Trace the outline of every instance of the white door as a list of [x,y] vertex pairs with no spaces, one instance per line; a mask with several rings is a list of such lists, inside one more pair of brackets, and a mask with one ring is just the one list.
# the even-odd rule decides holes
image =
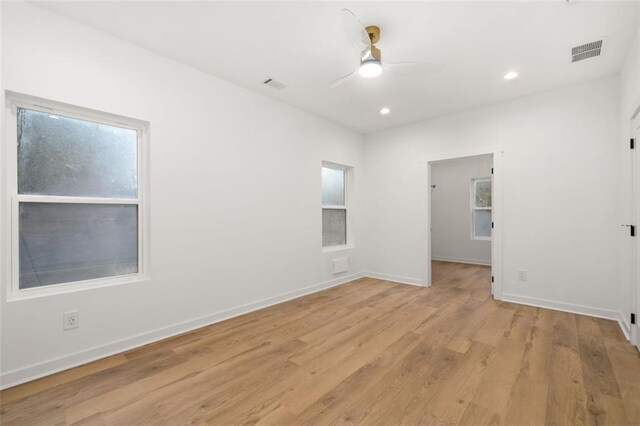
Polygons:
[[[637,324],[632,324],[632,314],[638,312],[639,285],[638,272],[639,255],[638,244],[640,230],[638,218],[640,195],[638,160],[640,149],[640,141],[637,128],[640,121],[640,117],[636,116],[631,121],[629,128],[629,137],[633,139],[634,149],[630,149],[628,139],[623,147],[622,158],[628,159],[622,164],[621,173],[621,209],[620,248],[620,279],[623,286],[622,291],[622,312],[624,323],[630,335],[631,344],[640,345],[640,335]],[[633,228],[635,232],[635,237],[631,235]]]
[[636,324],[631,324],[631,342],[635,344],[640,350],[640,312],[640,212],[640,114],[637,114],[634,119],[632,128],[635,148],[632,152],[631,157],[632,197],[632,223],[635,225],[636,237],[631,239],[631,245],[632,261],[631,270],[633,297],[632,311],[635,315],[635,320]]

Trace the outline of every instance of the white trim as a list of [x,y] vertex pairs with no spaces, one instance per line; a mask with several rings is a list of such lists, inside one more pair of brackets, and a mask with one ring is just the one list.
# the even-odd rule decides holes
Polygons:
[[336,162],[322,160],[322,167],[330,168],[336,170],[341,170],[346,172],[353,167]]
[[[640,197],[637,192],[640,188],[640,160],[637,145],[634,150],[630,150],[631,162],[631,212],[630,223],[635,225],[638,228],[640,224]],[[636,238],[632,238],[631,245],[631,285],[632,291],[630,297],[632,297],[631,306],[631,313],[635,313],[637,318],[640,313],[640,239]],[[626,315],[622,315],[621,319],[629,333],[630,340],[640,351],[640,325],[636,319],[636,325],[630,324],[630,318]],[[630,120],[631,133],[630,137],[634,138],[637,144],[640,140],[640,105],[639,103]]]
[[139,202],[138,198],[111,198],[71,196],[60,196],[38,195],[16,195],[15,197],[18,202],[47,203],[53,203],[84,204],[117,204],[138,205]]
[[[7,173],[2,198],[11,212],[1,225],[5,233],[10,235],[7,246],[7,277],[9,284],[6,291],[6,301],[14,301],[126,283],[149,280],[150,237],[148,200],[149,176],[149,123],[135,119],[13,92],[6,91],[6,100],[8,124],[5,135],[7,143],[3,144],[7,147],[2,164]],[[137,196],[133,198],[112,198],[90,197],[36,195],[17,194],[17,151],[16,144],[11,142],[17,140],[17,108],[23,108],[133,130],[137,132]],[[19,223],[18,204],[27,202],[50,203],[100,204],[118,204],[137,205],[138,241],[138,272],[133,274],[92,279],[58,284],[26,289],[19,289],[19,237],[18,233]]]
[[87,120],[133,130],[139,131],[143,130],[150,124],[146,121],[120,115],[69,104],[29,95],[19,93],[7,90],[5,93],[7,106],[13,110],[17,107],[23,107],[43,112],[50,112],[53,110],[63,117],[66,114],[73,118],[79,118]]
[[617,321],[619,324],[623,333],[628,341],[631,341],[631,331],[629,327],[630,326],[625,320],[625,315],[621,312],[619,312],[618,315]]
[[329,253],[347,250],[353,250],[355,247],[352,245],[349,244],[345,245],[333,246],[323,247],[322,249],[322,253]]
[[618,311],[600,308],[555,301],[544,299],[534,298],[510,294],[503,294],[502,301],[555,310],[570,313],[611,320],[616,321],[619,325],[623,334],[628,341],[630,340],[630,333],[629,326],[626,322],[623,313]]
[[640,116],[640,101],[636,102],[637,106],[632,114],[631,118],[632,122],[639,114]]
[[[625,337],[629,341],[629,333],[625,326],[622,313],[617,311],[599,308],[554,301],[510,294],[503,294],[501,301],[548,309],[571,313],[612,320],[618,322]],[[418,279],[378,273],[372,272],[364,272],[363,276],[388,281],[417,286],[423,286]]]
[[145,282],[149,281],[149,277],[139,273],[120,275],[65,283],[53,284],[40,287],[21,289],[19,294],[15,295],[11,293],[7,295],[6,303],[12,303],[44,297],[59,295],[70,293],[120,285]]
[[612,320],[619,322],[622,314],[618,311],[569,303],[518,295],[504,293],[501,301],[549,309],[576,314]]
[[377,279],[405,284],[422,287],[426,287],[424,280],[417,278],[408,277],[372,272],[368,271],[363,273],[363,276],[366,277]]
[[[370,272],[352,274],[276,296],[245,304],[229,309],[158,329],[142,334],[65,356],[4,373],[0,377],[0,389],[5,389],[119,353],[168,338],[260,309],[320,291],[366,277],[423,287],[423,283],[420,279]],[[603,309],[508,294],[503,294],[503,300],[509,302],[579,314],[619,321],[623,334],[628,338],[628,332],[623,326],[622,313],[615,311]]]
[[0,389],[5,389],[11,387],[116,354],[196,329],[273,305],[343,284],[363,277],[363,273],[356,273],[334,279],[300,289],[246,304],[240,306],[161,328],[145,333],[127,338],[62,357],[3,373],[0,377]]
[[458,263],[477,265],[486,266],[492,266],[491,261],[488,262],[484,260],[476,259],[468,259],[451,257],[447,257],[432,255],[432,260],[438,261]]

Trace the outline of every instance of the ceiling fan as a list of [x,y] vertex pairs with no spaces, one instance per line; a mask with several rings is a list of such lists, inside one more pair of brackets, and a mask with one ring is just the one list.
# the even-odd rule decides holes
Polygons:
[[365,28],[350,9],[341,9],[342,16],[345,29],[360,53],[360,64],[358,69],[333,81],[329,85],[330,88],[334,88],[359,75],[364,78],[375,78],[382,74],[383,71],[388,71],[400,75],[410,77],[424,75],[441,69],[441,65],[423,62],[410,62],[392,63],[382,62],[382,57],[381,52],[375,45],[380,39],[380,27],[372,25]]

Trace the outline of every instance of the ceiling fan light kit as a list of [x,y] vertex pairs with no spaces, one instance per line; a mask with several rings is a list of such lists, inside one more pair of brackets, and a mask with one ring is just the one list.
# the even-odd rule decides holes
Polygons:
[[370,60],[362,61],[360,67],[358,71],[359,75],[364,78],[374,78],[379,76],[382,72],[382,67],[379,61],[373,59]]
[[519,73],[515,71],[510,71],[506,73],[503,78],[506,80],[512,80],[518,77],[519,75]]
[[377,77],[381,75],[383,71],[387,71],[397,75],[408,77],[418,75],[440,69],[439,65],[421,62],[383,63],[381,57],[381,51],[375,45],[380,39],[380,27],[373,25],[364,27],[351,10],[347,9],[342,9],[342,16],[345,29],[360,53],[360,64],[358,69],[335,80],[329,84],[329,87],[334,88],[357,76],[369,79]]

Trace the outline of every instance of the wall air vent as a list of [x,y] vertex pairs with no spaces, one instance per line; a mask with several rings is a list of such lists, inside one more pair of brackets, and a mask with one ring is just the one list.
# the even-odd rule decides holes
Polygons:
[[284,83],[277,81],[271,78],[268,78],[262,83],[273,88],[280,90],[284,89],[286,86]]
[[603,37],[602,39],[577,46],[571,49],[571,61],[572,63],[584,60],[595,57],[600,56],[604,53],[606,45],[606,37]]

